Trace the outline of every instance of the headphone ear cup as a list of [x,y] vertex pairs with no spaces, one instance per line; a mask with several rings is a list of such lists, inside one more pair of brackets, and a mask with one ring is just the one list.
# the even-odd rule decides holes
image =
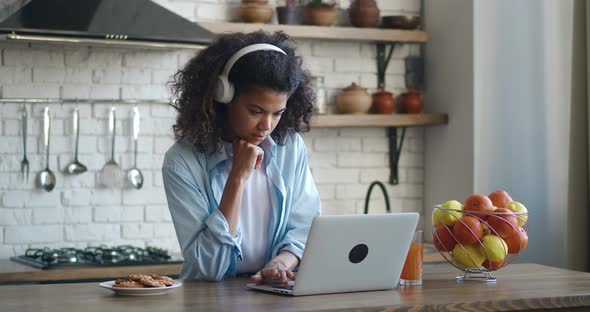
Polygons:
[[217,80],[217,84],[215,90],[215,100],[221,103],[227,104],[228,103],[232,100],[233,96],[233,90],[234,92],[233,86],[229,81],[227,77],[223,76],[218,76]]
[[232,100],[234,96],[234,85],[228,80],[226,80],[226,86],[227,88],[225,94],[227,97],[225,98],[226,102],[224,103],[230,103]]

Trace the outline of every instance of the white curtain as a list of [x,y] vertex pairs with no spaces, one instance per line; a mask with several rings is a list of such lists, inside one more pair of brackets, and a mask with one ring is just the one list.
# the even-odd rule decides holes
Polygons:
[[[474,69],[475,92],[474,101],[474,192],[487,193],[499,188],[508,190],[515,200],[523,202],[529,208],[529,247],[518,256],[517,262],[532,262],[568,268],[586,269],[571,262],[575,260],[583,264],[588,240],[584,232],[589,222],[583,217],[588,206],[583,204],[583,194],[587,194],[587,183],[579,182],[584,178],[577,173],[588,173],[587,152],[581,154],[577,148],[588,149],[587,135],[579,137],[577,118],[581,118],[578,108],[573,105],[572,90],[572,68],[579,65],[572,64],[572,50],[580,50],[573,46],[573,30],[574,0],[521,0],[475,1],[474,28],[475,46]],[[585,138],[585,143],[579,144]],[[577,188],[584,189],[582,193]]]
[[[588,251],[590,247],[588,208],[589,141],[588,118],[588,8],[578,6],[590,6],[585,0],[506,0],[484,1],[426,0],[425,5],[425,18],[429,39],[426,48],[426,100],[429,111],[449,112],[449,125],[426,131],[425,158],[425,213],[432,213],[431,206],[452,199],[464,200],[470,193],[488,194],[497,189],[507,189],[514,199],[525,204],[529,212],[529,245],[518,257],[516,262],[531,262],[588,271]],[[576,15],[576,24],[574,28],[574,11]]]

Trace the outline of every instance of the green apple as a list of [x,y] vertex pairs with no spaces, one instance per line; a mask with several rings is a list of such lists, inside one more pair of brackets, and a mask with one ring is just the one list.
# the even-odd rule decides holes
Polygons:
[[493,262],[498,262],[504,260],[508,252],[508,247],[505,241],[501,238],[495,235],[487,235],[482,238],[482,245],[479,245],[481,253]]
[[457,244],[454,248],[452,252],[452,258],[454,263],[459,267],[463,269],[472,269],[477,268],[481,266],[485,259],[485,255],[481,253],[479,245],[464,245],[462,248],[460,244]]
[[524,213],[522,214],[518,214],[516,215],[518,220],[518,225],[522,227],[527,221],[528,217],[528,213],[527,209],[523,204],[519,202],[513,201],[506,205],[506,208],[516,213]]
[[448,210],[435,209],[432,216],[432,221],[435,228],[439,226],[442,223],[448,226],[453,224],[462,217],[463,205],[459,201],[455,200],[450,200],[440,205],[440,207]]

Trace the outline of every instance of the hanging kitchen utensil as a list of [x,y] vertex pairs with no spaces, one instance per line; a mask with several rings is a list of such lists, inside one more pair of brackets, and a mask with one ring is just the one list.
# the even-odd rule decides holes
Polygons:
[[109,116],[109,133],[111,136],[111,154],[110,158],[107,162],[103,167],[101,171],[101,181],[104,186],[111,187],[118,187],[122,186],[123,178],[123,173],[121,169],[117,163],[114,158],[115,152],[116,121],[115,111],[115,107],[113,106],[110,111]]
[[51,120],[48,106],[46,105],[44,115],[44,140],[46,155],[46,168],[38,174],[38,183],[40,187],[47,191],[51,191],[55,187],[56,183],[56,178],[53,172],[49,168],[49,158],[50,136],[50,126]]
[[136,189],[140,189],[142,186],[144,181],[143,176],[141,172],[137,167],[137,159],[138,139],[140,118],[138,108],[136,105],[133,110],[134,111],[133,120],[133,127],[134,149],[134,164],[133,168],[129,169],[127,173],[127,177],[129,181]]
[[29,179],[29,162],[26,155],[27,155],[27,122],[28,118],[26,106],[23,106],[21,118],[22,133],[23,143],[23,158],[21,162],[21,174],[22,182],[25,182],[25,178],[27,183],[28,183]]
[[79,162],[78,159],[79,134],[79,110],[77,107],[74,111],[73,118],[73,127],[75,135],[75,145],[74,160],[67,165],[65,171],[70,174],[80,174],[87,171],[87,167]]

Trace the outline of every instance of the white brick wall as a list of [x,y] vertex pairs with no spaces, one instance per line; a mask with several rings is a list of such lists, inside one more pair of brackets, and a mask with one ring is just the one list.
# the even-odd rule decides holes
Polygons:
[[[0,103],[0,259],[19,254],[32,247],[82,247],[101,244],[130,244],[140,246],[153,245],[175,251],[179,249],[164,193],[160,169],[164,154],[173,142],[171,128],[175,120],[175,109],[163,104],[140,104],[141,124],[138,164],[144,175],[145,183],[141,191],[126,187],[119,189],[106,189],[98,184],[98,175],[109,157],[108,118],[109,104],[50,104],[53,120],[49,166],[57,176],[57,187],[51,192],[40,191],[35,184],[35,177],[45,166],[42,126],[43,105],[29,105],[28,153],[31,169],[29,183],[22,183],[19,171],[22,154],[20,111],[23,104]],[[170,96],[165,84],[178,69],[194,56],[194,51],[152,51],[111,48],[35,44],[29,45],[2,43],[0,47],[0,97],[149,99],[164,100]],[[324,214],[363,213],[365,192],[373,180],[385,182],[393,211],[423,211],[424,161],[423,130],[409,128],[400,158],[399,185],[389,185],[388,142],[384,128],[355,128],[327,129],[317,128],[303,135],[308,150],[310,165],[321,197]],[[303,57],[305,67],[315,76],[322,76],[327,90],[330,111],[334,111],[334,96],[352,82],[359,83],[373,92],[377,85],[374,45],[340,41],[298,40],[298,51]],[[237,20],[240,0],[157,0],[156,2],[191,20]],[[124,171],[132,166],[131,105],[117,105],[116,160]],[[419,53],[418,45],[407,44],[396,47],[386,75],[386,88],[397,95],[404,90],[404,58]],[[72,110],[77,107],[81,110],[79,160],[88,167],[88,172],[77,176],[64,175],[63,169],[73,158]],[[418,13],[420,0],[377,0],[382,16],[405,13]],[[385,212],[385,203],[379,190],[375,189],[370,202],[370,213]]]

